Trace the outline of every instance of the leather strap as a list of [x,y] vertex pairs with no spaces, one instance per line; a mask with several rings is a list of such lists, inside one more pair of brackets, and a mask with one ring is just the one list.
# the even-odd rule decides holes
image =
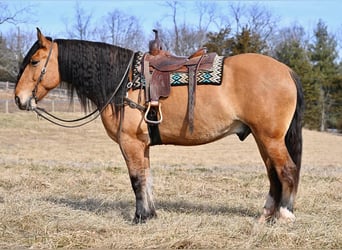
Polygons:
[[[160,135],[159,126],[160,125],[156,124],[147,123],[148,127],[149,136],[151,141],[150,145],[152,146],[155,145],[161,145],[162,143],[162,141]],[[159,121],[158,120],[158,111],[157,107],[151,107],[150,111],[147,115],[149,120]]]
[[190,65],[192,66],[188,66],[188,74],[189,78],[188,83],[188,115],[189,129],[191,134],[193,132],[194,124],[194,111],[195,103],[196,97],[195,99],[196,91],[196,70],[197,66],[195,65]]
[[196,99],[196,95],[197,77],[197,73],[200,66],[204,57],[208,55],[206,54],[202,54],[196,65],[191,65],[187,66],[188,68],[189,81],[188,92],[188,111],[189,129],[190,133],[192,133],[194,128],[194,110]]

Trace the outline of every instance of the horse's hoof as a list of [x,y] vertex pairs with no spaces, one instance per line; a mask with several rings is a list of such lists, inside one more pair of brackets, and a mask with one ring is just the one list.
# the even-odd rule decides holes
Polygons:
[[264,208],[264,212],[260,217],[258,221],[260,224],[269,223],[291,223],[295,221],[296,219],[295,215],[290,211],[286,208],[282,207],[280,207],[278,211],[275,213],[271,213],[269,210],[265,209]]
[[282,223],[291,223],[295,221],[296,219],[295,215],[290,211],[286,208],[282,207],[281,206],[279,210],[278,214],[279,213],[277,217],[279,222]]
[[274,212],[273,212],[269,209],[264,208],[263,214],[262,214],[258,220],[259,223],[261,224],[268,223],[274,221]]
[[157,215],[155,211],[153,211],[148,214],[140,215],[136,213],[134,218],[133,221],[134,224],[142,224],[148,222],[146,221],[153,218],[157,218]]
[[267,222],[265,221],[267,221],[265,216],[263,215],[262,214],[258,220],[258,223],[263,224]]
[[135,216],[133,220],[133,224],[142,224],[146,223],[146,218],[139,217]]

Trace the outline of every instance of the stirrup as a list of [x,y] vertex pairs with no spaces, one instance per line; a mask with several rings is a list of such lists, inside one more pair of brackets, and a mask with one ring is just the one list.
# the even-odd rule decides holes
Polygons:
[[147,119],[149,118],[147,117],[150,111],[151,106],[151,102],[149,102],[148,105],[147,111],[145,113],[144,118],[145,122],[152,124],[153,124],[157,125],[161,123],[163,119],[163,116],[161,110],[161,103],[159,103],[158,107],[158,111],[160,115],[160,119],[156,121],[151,120]]

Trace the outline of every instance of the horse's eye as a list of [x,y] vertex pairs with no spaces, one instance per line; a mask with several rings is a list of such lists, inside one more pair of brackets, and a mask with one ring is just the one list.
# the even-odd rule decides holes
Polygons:
[[39,66],[37,65],[41,62],[39,60],[35,60],[31,59],[31,62],[30,62],[33,67]]

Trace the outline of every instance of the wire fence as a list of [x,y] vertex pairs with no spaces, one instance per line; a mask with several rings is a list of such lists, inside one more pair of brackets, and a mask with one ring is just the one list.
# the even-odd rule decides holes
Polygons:
[[[38,103],[40,107],[45,109],[50,112],[82,112],[81,105],[77,102],[70,102],[66,89],[58,88],[50,91],[48,96]],[[15,103],[14,98],[14,92],[15,84],[8,82],[0,82],[0,113],[11,113],[18,112],[19,110]]]

